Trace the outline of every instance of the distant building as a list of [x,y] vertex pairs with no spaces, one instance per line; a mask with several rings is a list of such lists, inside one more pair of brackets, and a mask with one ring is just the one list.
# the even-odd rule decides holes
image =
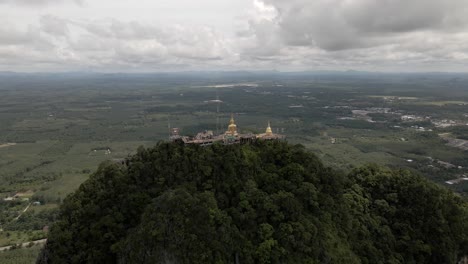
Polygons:
[[179,128],[172,128],[170,138],[173,141],[181,138],[180,134],[179,133]]
[[251,134],[253,133],[243,134],[239,133],[233,115],[231,117],[227,130],[224,134],[216,135],[210,130],[206,130],[197,134],[195,137],[181,136],[179,134],[179,129],[173,129],[172,134],[169,139],[173,141],[178,141],[180,140],[186,144],[210,145],[216,142],[219,142],[226,145],[233,144],[247,143],[258,139],[263,140],[276,140],[283,139],[286,137],[283,135],[273,133],[269,121],[265,133],[259,134]]
[[209,130],[206,130],[203,132],[198,133],[195,137],[195,139],[202,140],[211,139],[215,136],[214,135],[213,131]]
[[274,140],[283,139],[285,138],[284,135],[276,134],[273,133],[271,127],[270,122],[268,122],[268,125],[266,129],[265,133],[256,135],[256,136],[258,139],[267,140]]

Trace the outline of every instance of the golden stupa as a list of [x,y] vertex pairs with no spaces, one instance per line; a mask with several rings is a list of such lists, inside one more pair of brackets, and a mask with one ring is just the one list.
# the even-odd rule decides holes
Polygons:
[[285,137],[282,135],[273,133],[270,122],[268,122],[268,125],[265,131],[265,133],[259,134],[256,135],[256,138],[260,139],[269,140],[282,139]]
[[228,129],[225,134],[234,136],[238,134],[237,131],[237,125],[235,123],[234,118],[232,113],[231,116],[230,122],[228,128]]
[[195,137],[183,136],[178,136],[179,130],[177,129],[173,129],[173,136],[171,136],[171,140],[175,141],[179,140],[187,144],[195,144],[205,146],[213,144],[219,142],[226,145],[235,144],[240,144],[252,142],[256,140],[280,140],[285,138],[285,136],[278,134],[273,133],[270,122],[268,120],[268,125],[266,128],[265,133],[259,134],[248,133],[244,134],[239,134],[237,130],[237,126],[235,122],[233,114],[231,116],[228,127],[224,134],[216,135],[212,131],[208,130],[198,133]]
[[265,135],[270,136],[273,134],[270,124],[270,122],[268,122],[268,125],[266,129]]

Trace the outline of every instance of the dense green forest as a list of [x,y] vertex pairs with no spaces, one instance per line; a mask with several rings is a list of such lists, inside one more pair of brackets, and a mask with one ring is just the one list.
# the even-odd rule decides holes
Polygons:
[[38,263],[455,263],[459,257],[468,253],[468,206],[464,200],[452,192],[408,171],[389,169],[372,165],[355,169],[347,175],[324,165],[320,160],[301,145],[292,145],[285,142],[259,142],[241,145],[184,146],[183,144],[162,142],[148,149],[142,147],[122,165],[110,162],[105,163],[73,194],[66,198],[60,208],[58,220],[51,229],[47,244],[39,256]]

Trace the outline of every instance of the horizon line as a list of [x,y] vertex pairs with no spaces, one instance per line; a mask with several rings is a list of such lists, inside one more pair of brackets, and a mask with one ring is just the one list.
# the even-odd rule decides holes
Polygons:
[[278,70],[272,69],[270,70],[198,70],[164,71],[92,71],[81,70],[73,71],[0,71],[0,74],[40,74],[44,75],[77,74],[95,74],[102,75],[123,74],[136,75],[140,74],[144,75],[159,74],[173,74],[214,73],[223,73],[227,74],[232,73],[259,74],[265,73],[288,74],[314,74],[321,73],[354,74],[468,74],[468,71],[383,71],[351,70],[294,70],[290,71],[286,70]]

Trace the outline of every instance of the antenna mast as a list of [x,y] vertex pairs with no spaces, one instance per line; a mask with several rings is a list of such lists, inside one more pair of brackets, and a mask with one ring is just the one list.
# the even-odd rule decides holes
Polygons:
[[168,127],[168,135],[170,139],[172,133],[171,132],[170,118],[170,114],[167,115]]
[[217,106],[216,121],[216,135],[219,135],[219,115],[220,103],[218,91],[218,88],[216,88],[216,102]]

